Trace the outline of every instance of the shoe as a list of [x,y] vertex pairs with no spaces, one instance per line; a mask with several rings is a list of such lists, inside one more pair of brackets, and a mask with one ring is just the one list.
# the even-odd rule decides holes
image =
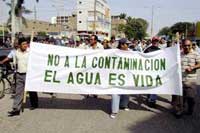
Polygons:
[[98,95],[93,95],[93,98],[98,98]]
[[130,110],[129,107],[120,107],[121,110],[128,111]]
[[15,98],[15,94],[12,94],[10,98],[13,99]]
[[110,118],[115,119],[117,115],[117,113],[112,113],[110,116]]
[[177,119],[181,119],[183,115],[183,113],[181,112],[178,112],[174,113],[175,118]]
[[37,106],[32,106],[31,105],[30,110],[34,110],[39,107]]
[[127,107],[123,109],[125,110],[123,111],[127,111],[131,110]]
[[16,110],[11,110],[13,111],[8,112],[8,117],[11,117],[15,116],[20,115],[20,111]]

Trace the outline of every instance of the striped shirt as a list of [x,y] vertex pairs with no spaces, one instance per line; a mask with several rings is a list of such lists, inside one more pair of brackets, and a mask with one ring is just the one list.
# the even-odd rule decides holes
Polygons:
[[200,64],[200,55],[196,52],[193,51],[187,54],[182,54],[181,57],[182,73],[182,77],[183,81],[194,80],[198,79],[197,78],[197,73],[195,69],[193,71],[189,72],[186,71],[186,69],[194,66],[198,64]]

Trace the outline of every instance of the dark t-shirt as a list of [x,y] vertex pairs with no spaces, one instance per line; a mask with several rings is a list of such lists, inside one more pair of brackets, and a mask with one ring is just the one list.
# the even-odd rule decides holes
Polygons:
[[145,50],[144,53],[147,53],[159,50],[161,49],[157,46],[151,46]]

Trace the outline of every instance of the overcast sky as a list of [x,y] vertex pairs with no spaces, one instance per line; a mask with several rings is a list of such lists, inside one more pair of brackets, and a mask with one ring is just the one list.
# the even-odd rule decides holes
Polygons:
[[[125,13],[129,16],[138,17],[146,19],[149,23],[150,26],[151,18],[151,14],[152,6],[154,6],[154,34],[158,32],[159,29],[165,26],[170,26],[179,21],[184,21],[195,22],[199,20],[200,20],[200,10],[199,6],[200,4],[200,0],[107,0],[110,6],[112,15],[116,15],[121,13]],[[35,0],[25,0],[25,6],[28,8],[32,10],[34,9],[34,5],[36,5],[37,13],[37,19],[41,20],[50,21],[52,16],[56,16],[56,14],[63,14],[64,9],[67,12],[66,15],[70,15],[72,11],[76,11],[76,5],[75,7],[76,0],[40,0],[40,2],[36,4]],[[0,22],[4,21],[5,22],[7,18],[7,13],[9,8],[0,0]],[[33,14],[26,16],[26,17],[34,19],[34,14]],[[8,2],[11,0],[7,0]]]

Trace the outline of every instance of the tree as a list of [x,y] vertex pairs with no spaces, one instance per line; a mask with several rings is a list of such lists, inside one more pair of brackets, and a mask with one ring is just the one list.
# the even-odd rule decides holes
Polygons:
[[186,31],[191,32],[195,29],[194,28],[193,23],[187,22],[179,22],[175,24],[171,27],[172,33],[180,32],[178,33],[186,33]]
[[191,37],[195,35],[195,24],[190,22],[180,22],[176,23],[170,28],[173,34],[176,34],[178,31],[179,33],[182,37],[183,38],[184,37],[188,38],[186,37]]
[[[27,23],[25,17],[24,18],[22,14],[30,14],[33,12],[31,10],[27,9],[23,6],[22,6],[20,10],[16,9],[15,8],[16,16],[17,16],[19,17],[17,18],[22,20],[22,24],[26,26],[27,26]],[[10,31],[11,29],[12,16],[11,11],[11,3],[5,3],[10,7],[9,16],[9,17],[7,21],[7,25],[9,28]],[[19,11],[16,11],[17,10]]]
[[[17,26],[16,26],[18,30],[17,29],[18,33],[21,29],[22,24],[25,24],[23,25],[27,26],[26,20],[23,16],[23,14],[28,14],[32,13],[32,11],[27,9],[23,6],[22,5],[24,4],[24,0],[17,0],[17,2],[14,8],[16,21]],[[10,3],[5,3],[10,7],[9,16],[9,17],[7,21],[7,25],[9,28],[10,31],[11,29],[12,13],[12,4]],[[36,0],[36,2],[39,2],[39,0]],[[5,1],[7,0],[3,0]]]
[[127,24],[125,25],[124,32],[128,39],[129,38],[142,39],[147,36],[147,33],[146,33],[148,26],[148,22],[145,20],[141,18],[133,18],[129,16],[126,20],[127,20]]
[[172,27],[163,27],[158,33],[157,35],[160,36],[169,36],[167,37],[172,38],[173,34],[171,28]]
[[124,32],[126,27],[127,26],[123,24],[119,24],[117,28],[119,29],[116,29],[120,32]]
[[119,15],[120,19],[126,19],[126,16],[128,16],[124,13],[122,13]]
[[48,34],[45,32],[38,32],[38,36],[42,36],[44,37]]

